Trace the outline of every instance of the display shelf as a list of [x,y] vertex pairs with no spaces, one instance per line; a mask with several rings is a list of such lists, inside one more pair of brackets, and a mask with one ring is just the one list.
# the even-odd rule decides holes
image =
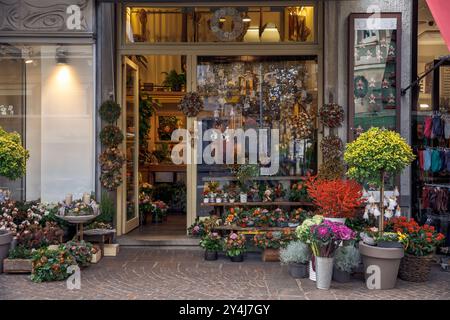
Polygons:
[[213,230],[222,231],[234,231],[243,232],[241,231],[257,233],[258,232],[259,232],[280,231],[282,231],[288,228],[289,229],[294,230],[297,228],[295,227],[246,227],[242,227],[233,225],[229,225],[225,226],[221,225],[223,226],[216,226],[212,227]]
[[266,202],[244,202],[246,203],[239,202],[229,203],[231,202],[213,203],[201,203],[201,206],[206,207],[228,207],[249,206],[314,206],[314,204],[310,202],[302,202],[280,201],[268,201]]
[[[304,176],[257,176],[259,177],[248,178],[248,180],[259,181],[293,181],[304,180],[307,178]],[[234,176],[220,176],[216,177],[203,177],[202,180],[203,182],[218,181],[218,182],[223,181],[237,181],[238,179]]]

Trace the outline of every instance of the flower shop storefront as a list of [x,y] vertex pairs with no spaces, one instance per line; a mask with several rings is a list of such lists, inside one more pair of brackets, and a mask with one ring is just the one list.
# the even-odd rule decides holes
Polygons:
[[[239,195],[246,193],[250,198],[247,203],[254,207],[258,204],[276,208],[277,203],[265,203],[263,192],[267,189],[266,198],[290,208],[302,200],[302,189],[295,195],[288,192],[304,175],[317,173],[319,162],[319,140],[322,135],[316,115],[322,102],[323,65],[322,34],[323,3],[314,1],[302,1],[300,7],[292,2],[281,2],[263,7],[259,5],[222,7],[214,4],[191,4],[184,6],[121,5],[120,9],[121,25],[119,39],[118,63],[121,67],[118,73],[118,99],[123,105],[123,133],[127,138],[122,146],[128,165],[123,177],[124,184],[118,188],[118,232],[125,234],[143,224],[147,226],[131,233],[156,233],[166,227],[175,230],[175,224],[182,220],[182,227],[173,233],[174,237],[185,235],[187,230],[198,218],[225,211],[244,202]],[[221,136],[225,148],[227,130],[279,130],[279,168],[269,177],[260,174],[259,162],[243,166],[236,166],[236,159],[230,163],[225,160],[230,152],[221,151],[221,156],[214,151],[210,152],[216,160],[212,162],[204,157],[214,136],[208,136],[212,130]],[[191,136],[191,148],[186,148],[183,162],[174,164],[172,150],[181,147],[170,138],[175,129],[185,129]],[[150,212],[160,212],[159,208],[147,206],[147,198],[161,206],[167,205],[168,217],[157,228],[152,222],[159,218]],[[237,154],[242,150],[247,162],[255,136],[247,136],[247,144],[233,146]],[[175,205],[167,194],[175,194],[183,204],[181,210],[186,216],[170,213]],[[187,99],[192,92],[193,99],[200,98],[198,108]],[[153,111],[145,115],[144,104],[150,105]],[[149,187],[147,194],[142,190]],[[199,141],[194,142],[194,134]]]

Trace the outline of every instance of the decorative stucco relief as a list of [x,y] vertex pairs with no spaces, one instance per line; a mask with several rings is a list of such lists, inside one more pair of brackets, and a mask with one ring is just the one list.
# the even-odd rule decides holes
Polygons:
[[[0,0],[0,32],[16,31],[37,32],[92,32],[93,10],[93,5],[92,0],[4,0]],[[72,5],[77,5],[81,10],[80,23],[81,29],[75,30],[68,29],[66,21],[69,16],[66,9]]]

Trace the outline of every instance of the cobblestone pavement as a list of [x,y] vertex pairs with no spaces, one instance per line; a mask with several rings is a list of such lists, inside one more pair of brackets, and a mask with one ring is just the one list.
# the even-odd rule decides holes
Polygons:
[[332,289],[328,291],[316,290],[314,282],[307,279],[295,280],[288,275],[286,268],[279,265],[279,263],[261,262],[259,255],[248,254],[244,263],[232,263],[225,257],[220,257],[218,261],[207,262],[203,260],[203,252],[197,249],[151,248],[122,248],[118,257],[103,258],[99,263],[82,270],[81,290],[67,290],[65,282],[56,282],[36,284],[31,282],[28,275],[0,275],[0,300],[9,299],[298,299],[302,300],[317,299],[450,299],[450,273],[441,272],[436,265],[428,283],[411,283],[398,280],[396,289],[383,291],[367,290],[362,280],[357,279],[347,284],[332,283]]

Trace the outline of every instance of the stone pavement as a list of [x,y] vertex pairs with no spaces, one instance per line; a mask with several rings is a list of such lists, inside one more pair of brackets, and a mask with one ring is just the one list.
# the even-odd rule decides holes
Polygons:
[[225,257],[220,257],[218,261],[207,262],[203,260],[203,252],[196,248],[141,248],[121,247],[119,256],[103,258],[99,263],[82,270],[81,279],[81,290],[67,290],[65,282],[33,283],[29,280],[29,275],[0,275],[0,300],[11,299],[214,299],[367,299],[450,299],[450,273],[442,272],[435,265],[429,283],[411,283],[398,280],[397,289],[382,291],[368,290],[360,279],[347,284],[332,283],[332,289],[328,291],[316,290],[314,282],[307,279],[297,280],[290,277],[285,267],[280,266],[279,263],[262,262],[258,254],[248,254],[244,263],[232,263]]

